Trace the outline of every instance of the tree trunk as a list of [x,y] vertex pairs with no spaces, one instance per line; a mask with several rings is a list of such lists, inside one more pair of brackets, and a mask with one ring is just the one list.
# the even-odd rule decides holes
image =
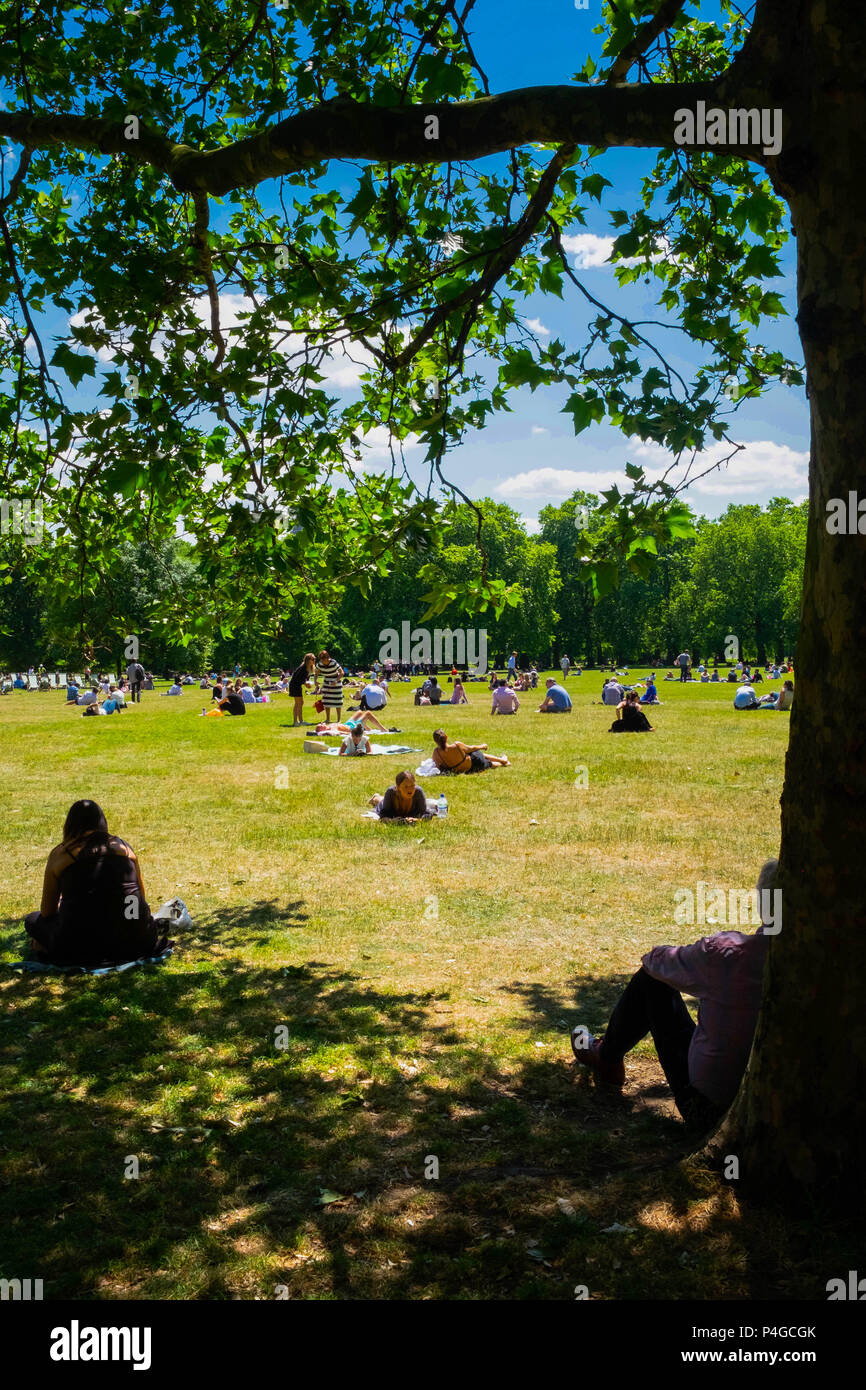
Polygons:
[[751,1064],[736,1102],[711,1147],[717,1152],[739,1154],[743,1190],[795,1204],[808,1195],[859,1212],[866,1161],[866,887],[863,864],[866,847],[866,726],[858,708],[866,680],[866,534],[831,534],[826,527],[829,499],[866,499],[866,253],[866,187],[862,159],[866,126],[866,16],[861,8],[831,3],[806,7],[813,22],[798,39],[804,69],[793,75],[793,86],[810,105],[811,149],[796,149],[775,182],[790,204],[798,245],[798,317],[807,368],[812,421],[809,520],[795,693],[782,799],[781,879],[783,928],[771,943]]

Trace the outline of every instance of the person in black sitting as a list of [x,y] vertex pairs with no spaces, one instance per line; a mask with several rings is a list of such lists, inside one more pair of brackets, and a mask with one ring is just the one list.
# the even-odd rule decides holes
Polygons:
[[655,731],[640,707],[638,694],[636,690],[627,691],[623,699],[617,706],[617,718],[610,727],[609,732],[634,732]]
[[71,806],[64,825],[62,841],[50,853],[45,867],[41,907],[24,918],[31,945],[41,959],[54,964],[93,967],[116,964],[160,953],[169,944],[148,906],[139,865],[133,848],[117,836],[110,834],[101,808],[91,800],[79,800]]
[[229,686],[225,697],[218,702],[218,707],[230,715],[245,715],[246,709],[246,705],[239,691]]

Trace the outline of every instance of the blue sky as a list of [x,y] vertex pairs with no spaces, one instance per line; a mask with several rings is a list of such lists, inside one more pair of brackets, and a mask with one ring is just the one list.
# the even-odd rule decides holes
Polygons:
[[[592,427],[575,438],[570,417],[560,414],[564,396],[556,391],[523,391],[512,397],[513,415],[498,415],[483,433],[472,436],[451,460],[451,473],[472,496],[491,495],[511,504],[531,521],[543,505],[560,501],[578,487],[607,486],[630,458],[654,472],[664,461],[660,451],[631,443],[612,427]],[[591,32],[601,16],[598,0],[589,0],[589,10],[577,10],[572,0],[479,0],[471,15],[474,47],[495,92],[523,86],[568,82],[587,54],[598,55],[601,40]],[[734,463],[713,473],[686,494],[697,511],[716,516],[732,502],[763,502],[777,494],[799,499],[807,494],[809,432],[808,409],[803,389],[776,387],[759,400],[740,404],[729,433],[746,447]],[[615,187],[606,190],[601,209],[593,202],[584,231],[602,238],[612,236],[607,207],[638,207],[639,181],[653,161],[652,151],[622,150],[609,152],[597,165]],[[611,268],[587,263],[601,258],[602,248],[589,242],[580,253],[581,276],[590,292],[621,312],[642,318],[658,317],[651,295],[655,284],[618,289]],[[789,316],[761,327],[760,339],[799,362],[801,353],[794,320],[796,242],[791,238],[780,257],[785,277],[767,284],[782,295]],[[573,346],[584,313],[577,290],[567,285],[563,300],[539,296],[528,308],[549,331]],[[663,335],[672,363],[692,369],[700,359],[682,335]],[[675,336],[677,350],[672,352],[669,341]]]
[[[472,435],[449,457],[447,475],[472,497],[488,495],[514,506],[532,528],[540,507],[565,500],[575,489],[598,490],[621,478],[627,459],[642,463],[651,477],[672,462],[659,448],[628,440],[611,427],[595,426],[575,438],[570,416],[561,414],[567,389],[512,392],[510,413],[493,415],[484,431]],[[601,37],[591,34],[601,15],[598,0],[579,10],[573,0],[478,0],[469,21],[474,47],[495,92],[523,86],[568,83],[589,54],[598,57]],[[685,495],[698,512],[716,516],[731,502],[762,502],[777,494],[800,500],[807,492],[809,415],[803,389],[776,387],[759,400],[741,403],[730,425],[731,436],[745,448],[731,464],[708,475]],[[601,206],[591,203],[586,228],[574,227],[565,243],[588,291],[615,309],[637,319],[661,318],[653,300],[659,281],[619,288],[605,259],[613,234],[608,211],[615,207],[638,208],[640,180],[654,161],[653,151],[619,150],[609,152],[594,165],[612,181]],[[560,337],[570,349],[581,345],[586,318],[585,303],[575,288],[566,283],[563,300],[538,295],[524,307],[540,334]],[[792,238],[781,255],[785,278],[767,283],[782,296],[790,316],[761,325],[760,340],[799,362],[800,350],[794,319],[795,242]],[[685,335],[664,330],[653,335],[672,363],[687,377],[700,360]],[[352,363],[336,361],[329,370],[330,385],[341,394],[356,387],[358,370]],[[221,319],[227,328],[245,306],[239,296],[224,295]],[[97,381],[83,383],[83,392],[96,404]],[[721,446],[693,471],[700,472],[726,449]],[[380,448],[370,450],[370,466],[385,452]],[[337,168],[326,182],[343,183]],[[50,327],[62,337],[64,326],[54,321]],[[420,452],[406,454],[410,470]]]

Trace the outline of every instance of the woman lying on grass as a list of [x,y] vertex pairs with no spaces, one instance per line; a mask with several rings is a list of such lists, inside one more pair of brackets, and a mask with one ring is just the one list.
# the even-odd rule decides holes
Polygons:
[[359,711],[344,723],[319,723],[316,727],[316,733],[322,735],[351,734],[356,727],[365,728],[368,724],[383,732],[399,732],[395,729],[388,730],[371,710]]
[[41,959],[54,964],[94,967],[121,963],[161,952],[168,945],[146,902],[140,868],[134,851],[125,841],[108,832],[105,816],[96,802],[81,799],[71,806],[64,825],[62,842],[50,852],[45,869],[40,912],[30,913],[24,918],[31,944]]
[[432,757],[433,763],[442,773],[453,774],[466,774],[482,772],[493,767],[510,765],[508,756],[494,757],[486,754],[488,744],[476,745],[467,745],[458,741],[449,744],[447,734],[441,729],[434,731],[433,738],[436,745]]
[[433,814],[428,810],[426,798],[422,790],[417,787],[414,774],[407,769],[396,774],[395,785],[389,788],[384,795],[376,794],[371,798],[370,803],[378,812],[380,818],[406,822],[413,825],[417,820],[430,818]]

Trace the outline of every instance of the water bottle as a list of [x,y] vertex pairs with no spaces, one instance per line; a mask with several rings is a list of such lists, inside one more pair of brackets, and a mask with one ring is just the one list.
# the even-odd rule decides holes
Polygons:
[[439,796],[437,804],[437,814],[439,818],[446,817],[448,813],[448,803],[443,791]]

